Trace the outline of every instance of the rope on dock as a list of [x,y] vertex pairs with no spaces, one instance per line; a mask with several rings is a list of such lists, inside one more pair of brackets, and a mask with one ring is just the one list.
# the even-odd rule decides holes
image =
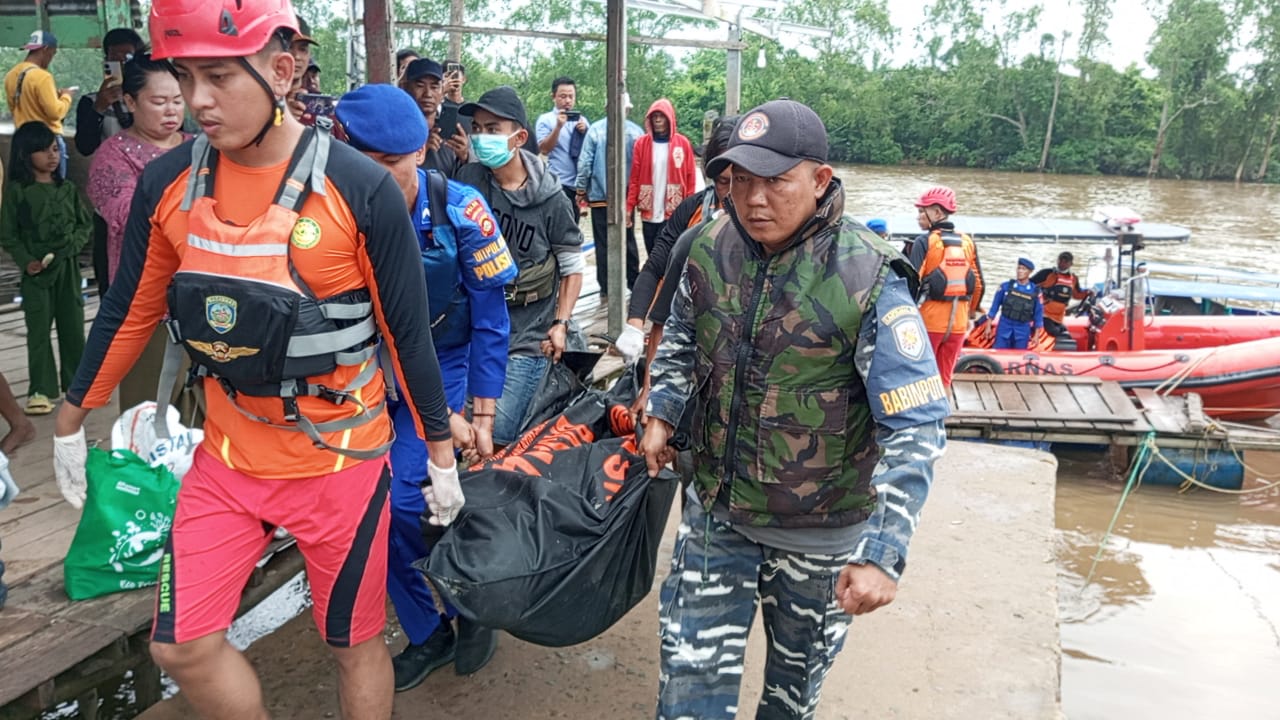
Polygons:
[[1156,449],[1158,457],[1184,479],[1179,488],[1179,493],[1185,493],[1193,487],[1199,487],[1224,494],[1247,495],[1270,490],[1280,486],[1280,475],[1264,473],[1248,464],[1241,453],[1230,440],[1230,427],[1246,428],[1257,431],[1256,427],[1206,417],[1209,423],[1205,430],[1206,439],[1210,431],[1216,430],[1227,437],[1223,445],[1232,455],[1243,471],[1266,484],[1262,486],[1245,490],[1235,490],[1211,486],[1200,481],[1178,468]]
[[1209,352],[1199,357],[1193,362],[1181,369],[1176,373],[1155,388],[1155,392],[1164,396],[1168,396],[1201,365],[1216,354],[1220,347],[1215,347]]
[[1157,450],[1154,443],[1155,431],[1150,431],[1144,437],[1138,448],[1138,452],[1131,463],[1126,484],[1114,513],[1091,564],[1090,569],[1080,590],[1081,595],[1090,583],[1127,498],[1131,492],[1140,482],[1151,462],[1151,454],[1153,450]]

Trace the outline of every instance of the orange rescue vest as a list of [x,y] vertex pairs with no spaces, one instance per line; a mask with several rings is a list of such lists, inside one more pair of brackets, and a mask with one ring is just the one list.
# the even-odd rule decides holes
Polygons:
[[965,250],[965,244],[971,242],[968,237],[949,232],[934,230],[929,237],[930,245],[940,242],[943,246],[942,257],[938,265],[925,275],[923,282],[927,298],[934,300],[970,300],[975,290],[976,276],[968,254]]
[[[307,242],[305,225],[299,225],[299,211],[310,192],[323,193],[330,137],[323,127],[308,131],[300,141],[274,201],[265,213],[243,228],[220,221],[213,192],[217,153],[201,135],[192,147],[193,163],[182,207],[188,214],[188,234],[185,253],[168,289],[170,344],[161,374],[160,405],[165,405],[184,349],[193,361],[192,378],[214,377],[237,410],[249,418],[279,429],[303,433],[318,447],[360,460],[382,457],[391,443],[368,449],[339,448],[326,443],[320,435],[355,428],[377,419],[385,410],[385,401],[368,407],[354,396],[377,374],[377,332],[369,289],[361,289],[322,299],[316,297],[291,262],[290,249],[294,242]],[[297,397],[313,396],[340,405],[351,402],[354,414],[335,421],[313,423],[299,411]],[[253,414],[234,401],[238,394],[281,398],[285,426]],[[363,368],[347,387],[328,387],[325,379],[341,365]],[[168,428],[158,419],[156,432],[165,438]],[[156,418],[166,417],[162,406]]]

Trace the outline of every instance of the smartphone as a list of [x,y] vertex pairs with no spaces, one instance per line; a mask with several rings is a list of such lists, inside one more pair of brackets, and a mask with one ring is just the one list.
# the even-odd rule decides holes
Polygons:
[[301,120],[304,125],[313,126],[317,117],[333,117],[336,106],[336,100],[334,96],[325,94],[299,93],[296,97],[305,107]]
[[447,62],[445,66],[445,73],[446,77],[455,74],[461,74],[462,70],[461,64],[456,62]]
[[109,78],[114,80],[113,84],[121,84],[123,80],[122,63],[118,61],[104,61],[103,66],[104,78]]
[[436,126],[439,130],[442,138],[447,141],[456,133],[458,124],[458,114],[459,106],[456,104],[447,102],[442,105],[441,110],[436,121]]
[[575,122],[581,118],[582,112],[574,110],[566,111],[566,117],[569,122]]

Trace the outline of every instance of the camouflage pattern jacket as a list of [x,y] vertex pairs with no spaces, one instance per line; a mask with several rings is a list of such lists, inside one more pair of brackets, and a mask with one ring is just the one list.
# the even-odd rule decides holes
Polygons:
[[852,562],[874,562],[896,579],[905,564],[906,548],[932,478],[932,466],[944,446],[941,423],[949,407],[907,278],[915,275],[902,256],[857,222],[843,216],[844,189],[836,181],[814,216],[785,250],[769,256],[740,229],[732,209],[695,239],[653,367],[648,414],[676,425],[689,399],[696,401],[691,423],[697,492],[708,510],[723,493],[734,524],[786,528],[843,527],[867,521]]

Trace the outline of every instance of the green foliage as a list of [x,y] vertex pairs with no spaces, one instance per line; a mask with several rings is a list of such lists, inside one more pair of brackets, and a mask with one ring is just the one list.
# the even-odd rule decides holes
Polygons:
[[[745,32],[741,82],[743,109],[783,95],[811,105],[827,124],[832,160],[841,162],[930,164],[1032,171],[1040,167],[1046,134],[1051,135],[1044,167],[1048,172],[1171,176],[1280,181],[1280,0],[1152,0],[1145,5],[1158,15],[1157,29],[1146,45],[1151,70],[1119,69],[1095,59],[1110,42],[1141,43],[1143,38],[1107,36],[1113,0],[1080,0],[1074,27],[1042,27],[1039,4],[989,0],[930,0],[920,27],[904,31],[891,25],[888,0],[788,0],[779,11],[755,13],[764,24],[777,20],[831,29],[831,37],[776,40]],[[462,59],[468,68],[468,99],[498,84],[511,84],[525,100],[530,121],[550,108],[550,81],[564,74],[577,80],[579,107],[592,121],[604,116],[607,90],[605,47],[602,43],[475,35],[464,37]],[[631,43],[628,50],[627,86],[638,123],[653,100],[666,97],[676,106],[678,128],[700,145],[705,112],[724,112],[726,55],[724,50],[686,50]],[[467,21],[477,25],[587,33],[605,32],[605,2],[562,0],[529,3],[512,0],[465,0]],[[314,50],[325,91],[338,94],[346,89],[346,44],[351,26],[338,3],[294,0],[320,43]],[[633,36],[726,38],[723,24],[634,10],[627,14]],[[59,83],[95,90],[100,78],[100,54],[90,50],[64,50],[52,67]],[[441,23],[448,20],[450,0],[395,0],[396,14],[402,22]],[[396,43],[444,61],[449,39],[444,33],[401,27]],[[890,68],[893,47],[914,40],[923,48],[917,62]],[[0,50],[0,62],[10,67],[23,53]]]

